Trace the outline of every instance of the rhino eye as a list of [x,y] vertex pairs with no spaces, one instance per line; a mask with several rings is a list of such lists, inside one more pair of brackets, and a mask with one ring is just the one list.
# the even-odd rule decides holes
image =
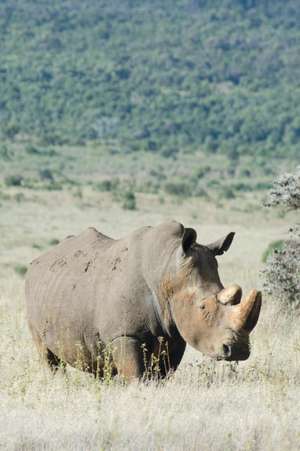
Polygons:
[[205,309],[205,304],[200,304],[199,307],[202,311],[203,310]]

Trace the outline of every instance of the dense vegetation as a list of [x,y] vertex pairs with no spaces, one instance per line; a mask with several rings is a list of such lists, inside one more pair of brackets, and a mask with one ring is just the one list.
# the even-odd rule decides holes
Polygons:
[[295,157],[299,151],[300,129],[300,8],[297,0],[278,1],[256,0],[139,0],[40,0],[2,0],[0,7],[0,111],[2,139],[36,137],[46,144],[84,144],[90,141],[113,142],[114,151],[119,153],[144,150],[168,157],[175,156],[179,149],[194,151],[199,148],[211,153],[222,153],[235,160],[242,154],[267,157]]

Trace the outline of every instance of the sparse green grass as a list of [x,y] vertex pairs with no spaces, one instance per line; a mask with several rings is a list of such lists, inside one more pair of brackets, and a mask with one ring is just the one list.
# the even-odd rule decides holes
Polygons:
[[[101,143],[95,143],[87,145],[83,149],[79,146],[68,146],[64,145],[51,147],[52,152],[43,149],[42,163],[40,154],[35,152],[28,152],[28,148],[34,147],[28,139],[16,143],[7,141],[7,146],[11,156],[8,160],[1,159],[2,167],[0,180],[7,188],[23,187],[33,190],[56,190],[71,189],[76,186],[79,190],[89,184],[98,192],[111,192],[116,194],[128,191],[173,195],[184,199],[192,197],[204,198],[214,196],[227,199],[235,197],[242,198],[250,194],[266,192],[274,176],[274,171],[266,173],[265,168],[255,164],[254,160],[243,154],[235,165],[233,174],[230,160],[221,154],[207,154],[201,147],[192,154],[182,151],[178,153],[176,159],[166,159],[159,154],[155,154],[139,150],[138,155],[133,152],[128,154],[112,154],[109,146]],[[281,160],[281,170],[290,169],[295,166],[297,160]],[[251,178],[248,174],[251,168]],[[250,169],[244,170],[244,166]]]

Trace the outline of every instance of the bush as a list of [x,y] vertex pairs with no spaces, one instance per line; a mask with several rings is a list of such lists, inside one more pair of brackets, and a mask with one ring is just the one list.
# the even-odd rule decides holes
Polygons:
[[4,180],[6,186],[10,187],[13,186],[21,186],[24,180],[22,176],[20,175],[8,175],[10,176],[6,176]]
[[33,243],[32,246],[33,249],[42,250],[43,246],[37,243]]
[[300,307],[300,261],[299,257],[300,253],[300,228],[297,228],[297,234],[292,228],[291,238],[282,244],[281,249],[275,250],[267,260],[266,266],[263,272],[265,277],[264,287],[268,293],[272,295],[284,305],[292,305],[295,307]]
[[225,199],[234,199],[236,197],[234,191],[229,187],[224,187],[221,193],[222,197]]
[[43,169],[42,168],[39,172],[39,175],[41,180],[50,182],[54,181],[54,178],[51,170],[47,168]]
[[135,210],[137,209],[136,202],[136,198],[135,193],[131,191],[127,191],[123,196],[123,199],[122,208],[126,210]]
[[[266,290],[285,305],[292,305],[296,307],[300,307],[300,223],[290,228],[290,237],[277,248],[267,260],[266,266],[263,272],[264,276],[264,285]],[[300,167],[295,174],[285,174],[275,181],[273,187],[264,203],[268,206],[279,205],[285,208],[296,210],[300,209]]]
[[275,206],[281,206],[290,210],[300,209],[300,167],[298,167],[295,174],[291,174],[287,173],[280,176],[275,182],[264,203],[266,207]]
[[167,148],[163,148],[160,153],[161,153],[162,156],[166,158],[171,158],[176,159],[179,149],[175,147],[165,147]]
[[55,238],[53,238],[49,240],[48,243],[51,247],[52,246],[59,244],[60,241],[57,239]]
[[248,184],[242,182],[238,182],[233,185],[234,190],[236,190],[240,192],[247,192],[252,191],[252,187]]
[[262,262],[265,263],[266,263],[269,258],[273,256],[274,253],[277,253],[283,249],[284,245],[284,241],[282,240],[277,240],[270,243],[264,252],[262,256]]
[[19,275],[23,277],[26,273],[27,271],[27,267],[25,265],[21,264],[16,264],[14,268],[15,272]]
[[109,179],[98,182],[95,186],[98,191],[104,192],[108,192],[116,190],[119,186],[120,182],[119,179],[115,178],[113,179]]
[[30,144],[31,145],[27,145],[25,148],[26,153],[37,156],[47,156],[52,157],[57,155],[57,153],[54,149],[50,148],[38,148]]
[[269,190],[271,188],[271,184],[267,182],[256,182],[258,183],[254,184],[253,188],[256,190]]
[[183,181],[175,181],[173,182],[171,181],[166,183],[164,188],[167,193],[173,195],[185,197],[187,197],[191,195],[191,189],[188,183],[187,183]]
[[206,166],[198,168],[195,172],[195,176],[200,179],[204,177],[209,173],[210,173],[211,169],[211,167],[209,166]]

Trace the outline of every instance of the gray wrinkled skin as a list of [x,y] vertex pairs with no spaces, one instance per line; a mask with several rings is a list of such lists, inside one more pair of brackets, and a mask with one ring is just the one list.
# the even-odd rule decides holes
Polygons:
[[154,227],[144,227],[119,240],[111,239],[91,227],[76,237],[69,237],[45,254],[33,261],[26,277],[26,298],[28,321],[35,343],[40,353],[54,370],[62,361],[102,377],[108,361],[112,374],[118,374],[128,379],[145,375],[154,369],[163,377],[176,369],[184,353],[186,342],[213,358],[232,360],[246,359],[249,355],[249,334],[258,319],[260,304],[259,293],[252,293],[251,307],[241,302],[241,289],[237,285],[224,290],[219,278],[215,255],[221,255],[231,244],[233,233],[210,246],[202,246],[196,243],[196,232],[192,229],[186,229],[179,223],[174,221]]

